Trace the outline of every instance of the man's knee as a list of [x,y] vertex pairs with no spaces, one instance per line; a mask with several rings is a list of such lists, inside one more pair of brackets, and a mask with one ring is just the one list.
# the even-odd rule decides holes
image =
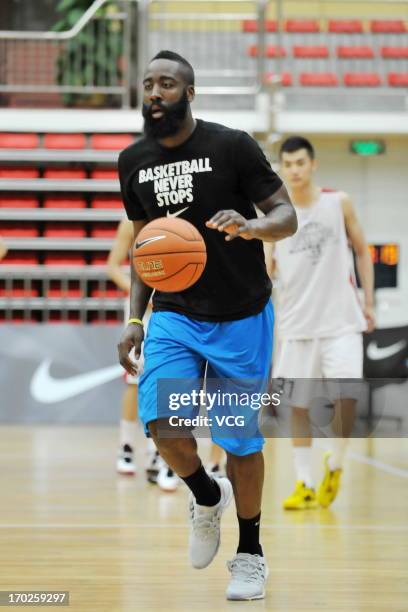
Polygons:
[[[163,455],[170,452],[179,451],[191,446],[192,440],[196,446],[195,440],[190,430],[177,431],[177,437],[173,430],[169,429],[168,421],[164,419],[148,422],[148,429],[159,451]],[[186,444],[187,440],[188,438],[188,443]]]
[[247,467],[252,465],[254,461],[258,461],[263,455],[262,450],[257,450],[248,454],[242,455],[238,455],[227,451],[227,465],[230,465],[234,467],[239,468],[245,469]]

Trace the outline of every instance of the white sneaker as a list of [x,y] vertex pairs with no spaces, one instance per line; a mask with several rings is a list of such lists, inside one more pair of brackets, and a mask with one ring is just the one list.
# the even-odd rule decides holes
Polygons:
[[176,491],[179,483],[179,479],[177,475],[163,462],[162,466],[159,470],[157,477],[157,484],[161,490],[168,492],[172,492]]
[[134,460],[133,453],[133,449],[127,444],[126,444],[118,450],[117,463],[116,465],[118,474],[129,475],[134,475],[136,472],[136,466]]
[[265,597],[265,586],[269,571],[264,557],[247,553],[238,553],[232,560],[227,562],[227,566],[232,576],[226,592],[226,596],[228,600],[248,600],[261,599]]
[[208,474],[212,477],[220,478],[221,477],[226,477],[225,469],[220,466],[220,464],[208,463],[205,468]]
[[191,528],[190,533],[189,550],[191,563],[194,568],[201,569],[207,567],[211,562],[215,556],[219,548],[220,542],[220,522],[222,514],[230,503],[233,497],[233,492],[231,482],[226,478],[217,478],[216,481],[220,489],[221,497],[220,501],[214,506],[209,507],[198,505],[195,500],[194,496],[190,493],[189,503],[190,519]]
[[150,454],[149,460],[146,467],[146,475],[147,481],[153,484],[157,483],[157,480],[160,469],[164,463],[159,454],[157,449]]

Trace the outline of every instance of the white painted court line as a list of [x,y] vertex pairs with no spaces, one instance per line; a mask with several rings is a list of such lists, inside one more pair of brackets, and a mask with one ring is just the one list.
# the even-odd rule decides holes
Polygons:
[[349,450],[346,456],[351,458],[361,463],[367,464],[392,475],[397,476],[408,479],[408,470],[402,468],[398,468],[391,465],[378,460],[367,456],[357,452]]
[[[364,464],[369,465],[392,475],[397,476],[408,479],[408,470],[403,468],[399,468],[386,463],[363,454],[348,449],[346,453],[346,458],[350,458],[354,460]],[[330,450],[330,443],[326,440],[324,441],[320,440],[316,440],[316,446],[325,450]]]
[[[16,524],[11,523],[9,524],[0,524],[0,530],[13,529],[116,529],[182,529],[188,530],[188,524],[137,523],[123,524],[118,523],[108,524]],[[375,531],[388,531],[395,532],[408,531],[408,525],[365,525],[337,524],[339,525],[309,524],[305,523],[300,525],[276,524],[262,524],[262,529],[279,530],[302,530],[306,528],[316,530]],[[237,529],[237,524],[223,524],[221,529]]]

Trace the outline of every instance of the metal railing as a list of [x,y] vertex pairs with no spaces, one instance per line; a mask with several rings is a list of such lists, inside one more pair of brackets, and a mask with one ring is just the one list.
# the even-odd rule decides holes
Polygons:
[[[328,19],[361,18],[365,24],[364,33],[352,35],[354,44],[366,44],[369,40],[368,21],[375,18],[408,20],[408,4],[406,0],[290,0],[96,0],[72,29],[64,32],[0,32],[0,95],[31,94],[45,93],[54,94],[66,105],[73,105],[80,97],[105,96],[99,103],[105,107],[115,105],[111,96],[120,97],[122,108],[129,108],[133,90],[140,106],[142,75],[149,60],[159,49],[168,48],[186,56],[195,68],[197,79],[197,92],[202,96],[212,96],[212,101],[207,100],[206,105],[215,103],[216,96],[232,104],[240,98],[246,98],[250,106],[262,88],[265,71],[276,75],[288,70],[294,74],[294,87],[290,90],[295,93],[298,74],[303,71],[329,71],[341,75],[345,70],[378,71],[386,82],[386,68],[394,69],[392,61],[384,62],[378,55],[372,60],[341,60],[336,57],[334,45],[347,43],[347,35],[333,35],[327,32]],[[291,49],[294,44],[327,44],[331,50],[328,60],[300,60],[292,58]],[[283,27],[286,19],[318,19],[322,27],[318,34],[288,34]],[[288,48],[286,57],[266,58],[264,52],[267,44]],[[408,44],[407,35],[384,35],[390,45]],[[265,32],[265,19],[276,19],[280,25],[274,33]],[[249,33],[243,31],[243,23],[246,19],[258,22],[256,31]],[[403,96],[403,90],[395,91],[382,87],[384,95]],[[405,60],[395,60],[396,68],[407,71]],[[250,45],[258,47],[257,57],[251,57],[248,51]],[[319,95],[317,90],[302,87],[302,91]],[[375,35],[377,43],[381,43],[381,35]],[[337,95],[336,90],[324,90],[324,95],[330,91]]]
[[140,16],[139,55],[139,82],[149,59],[160,50],[169,48],[188,58],[195,70],[197,85],[197,93],[203,95],[246,95],[255,96],[262,87],[264,68],[264,55],[260,54],[255,62],[247,57],[245,50],[245,38],[242,34],[242,23],[246,20],[257,20],[261,25],[256,35],[257,44],[262,49],[264,45],[264,23],[269,0],[221,0],[215,3],[204,0],[148,0],[139,4]]
[[109,0],[96,0],[71,30],[59,32],[0,31],[0,94],[34,94],[45,93],[62,95],[66,104],[73,103],[77,95],[110,94],[121,97],[122,107],[130,107],[131,36],[132,18],[132,4],[136,0],[121,0],[113,2]]
[[[0,31],[0,94],[58,94],[65,105],[73,105],[79,96],[99,94],[120,96],[122,108],[129,108],[132,88],[136,90],[142,81],[142,75],[149,59],[162,48],[170,48],[188,56],[195,68],[200,85],[198,93],[225,95],[255,95],[261,87],[264,61],[263,53],[255,63],[246,57],[241,29],[242,21],[249,18],[264,23],[267,0],[223,0],[217,3],[204,0],[96,0],[71,30],[62,32]],[[258,46],[263,46],[263,28],[261,27],[257,36]]]

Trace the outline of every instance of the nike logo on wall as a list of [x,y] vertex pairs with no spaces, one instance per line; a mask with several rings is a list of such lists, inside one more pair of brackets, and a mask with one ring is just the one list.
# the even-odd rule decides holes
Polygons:
[[178,216],[185,211],[188,210],[189,207],[186,207],[173,213],[171,213],[168,209],[166,216],[169,217],[173,217]]
[[375,361],[385,359],[390,357],[396,354],[406,348],[408,344],[406,340],[402,340],[386,347],[379,347],[377,342],[371,341],[367,348],[367,355],[370,360]]
[[47,359],[36,370],[31,381],[30,390],[32,397],[37,401],[41,403],[50,404],[63,401],[69,399],[119,377],[123,374],[124,371],[121,365],[110,366],[82,374],[66,378],[58,379],[54,378],[50,373],[51,360]]

